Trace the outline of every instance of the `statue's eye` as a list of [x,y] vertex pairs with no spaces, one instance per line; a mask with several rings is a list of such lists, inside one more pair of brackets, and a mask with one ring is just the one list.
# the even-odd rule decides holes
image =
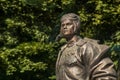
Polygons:
[[72,25],[72,23],[67,23],[68,26]]

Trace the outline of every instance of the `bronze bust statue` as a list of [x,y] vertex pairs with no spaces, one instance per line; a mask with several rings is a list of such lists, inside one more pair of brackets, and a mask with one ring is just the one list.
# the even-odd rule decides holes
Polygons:
[[83,39],[78,36],[78,35],[80,32],[80,21],[79,16],[73,13],[69,13],[64,15],[63,15],[61,19],[61,26],[60,33],[59,37],[62,37],[66,38],[67,42],[68,43],[63,46],[62,46],[60,51],[59,52],[58,57],[56,63],[56,80],[117,80],[116,73],[115,68],[114,70],[114,65],[111,59],[106,54],[109,49],[109,47],[105,45],[98,44],[98,41],[96,40],[85,38]]

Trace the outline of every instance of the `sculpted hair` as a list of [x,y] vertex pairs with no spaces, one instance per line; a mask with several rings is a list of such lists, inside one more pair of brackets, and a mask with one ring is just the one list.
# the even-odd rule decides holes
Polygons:
[[72,21],[73,21],[74,26],[75,24],[74,33],[76,34],[80,34],[80,20],[79,16],[73,13],[67,13],[69,14],[64,14],[61,18],[60,22],[62,23],[64,20],[68,19]]

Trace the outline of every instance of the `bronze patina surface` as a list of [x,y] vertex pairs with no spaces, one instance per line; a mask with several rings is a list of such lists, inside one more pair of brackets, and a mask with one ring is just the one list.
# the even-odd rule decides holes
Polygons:
[[58,57],[56,63],[56,80],[117,80],[116,72],[114,68],[114,65],[112,61],[107,55],[107,53],[109,49],[109,47],[105,45],[100,44],[99,45],[97,40],[95,40],[87,38],[81,38],[78,36],[80,29],[80,21],[79,16],[73,13],[70,13],[63,15],[61,19],[61,26],[60,33],[60,37],[66,38],[67,42],[64,46],[62,46],[60,51],[59,52]]

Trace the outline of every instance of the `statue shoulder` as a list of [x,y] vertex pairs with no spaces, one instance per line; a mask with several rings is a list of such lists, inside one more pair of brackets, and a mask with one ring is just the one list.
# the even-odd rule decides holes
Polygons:
[[85,41],[89,44],[90,44],[95,47],[99,49],[100,51],[100,53],[106,53],[110,48],[110,47],[104,44],[100,44],[99,42],[101,41],[97,40],[88,38],[84,38]]
[[101,41],[97,40],[85,37],[84,40],[87,42],[97,44]]
[[62,50],[65,48],[66,48],[67,45],[66,44],[64,45],[59,49]]
[[84,38],[79,40],[77,43],[78,46],[83,46],[83,45],[89,48],[90,46],[95,49],[97,49],[101,52],[99,53],[103,53],[107,52],[110,48],[109,46],[102,44],[98,43],[101,41],[89,38],[85,38],[87,37]]
[[99,42],[99,40],[92,39],[88,38],[82,38],[84,39],[80,39],[77,43],[78,46],[81,46],[85,44],[98,44]]

